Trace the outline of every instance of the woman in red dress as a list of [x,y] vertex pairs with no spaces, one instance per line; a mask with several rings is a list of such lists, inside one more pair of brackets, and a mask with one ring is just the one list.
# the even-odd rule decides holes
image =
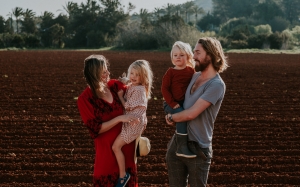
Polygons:
[[[133,116],[128,115],[124,115],[124,110],[117,94],[117,92],[121,89],[125,90],[124,84],[116,80],[110,80],[110,73],[107,68],[108,63],[105,57],[101,55],[92,55],[84,60],[84,76],[88,85],[88,86],[78,98],[78,102],[77,102],[79,111],[84,124],[88,129],[91,136],[94,140],[95,152],[96,152],[94,166],[93,183],[95,187],[114,187],[118,181],[119,175],[119,171],[117,161],[112,150],[112,146],[116,138],[121,132],[123,122],[127,122],[139,120]],[[126,172],[130,173],[131,177],[126,186],[129,187],[138,187],[137,176],[137,167],[134,159],[135,145],[135,140],[122,148],[125,158]]]

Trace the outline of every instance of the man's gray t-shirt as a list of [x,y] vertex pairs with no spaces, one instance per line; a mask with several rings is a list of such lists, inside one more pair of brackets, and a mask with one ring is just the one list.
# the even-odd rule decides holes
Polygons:
[[214,125],[215,120],[219,111],[225,92],[226,88],[225,84],[219,74],[202,85],[191,95],[191,89],[194,84],[196,80],[201,74],[201,71],[194,74],[185,94],[184,109],[187,109],[193,106],[199,98],[207,101],[211,103],[211,105],[193,120],[187,122],[188,125],[187,128],[189,140],[194,141],[199,143],[202,148],[209,148],[212,144],[212,140]]

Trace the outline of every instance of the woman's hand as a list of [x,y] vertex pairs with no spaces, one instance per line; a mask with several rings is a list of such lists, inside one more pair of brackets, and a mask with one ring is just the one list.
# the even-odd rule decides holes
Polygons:
[[136,117],[132,115],[120,115],[122,116],[118,116],[120,117],[122,122],[132,123],[135,124],[139,123],[139,118]]
[[121,115],[119,116],[118,116],[110,120],[103,123],[102,122],[102,126],[99,132],[97,133],[103,133],[109,130],[113,127],[121,122],[134,123],[139,123],[139,119],[135,117],[132,115]]

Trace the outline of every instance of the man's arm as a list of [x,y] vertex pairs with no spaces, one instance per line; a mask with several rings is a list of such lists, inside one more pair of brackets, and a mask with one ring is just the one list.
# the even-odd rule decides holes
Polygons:
[[172,121],[170,121],[170,118],[169,118],[171,114],[167,114],[166,117],[167,122],[171,122],[167,124],[171,124],[174,122],[180,122],[193,120],[195,118],[211,105],[211,103],[207,101],[200,98],[199,98],[195,104],[191,107],[183,111],[172,115]]
[[222,96],[223,95],[225,90],[224,85],[219,82],[220,81],[216,81],[209,84],[211,85],[205,90],[205,93],[201,95],[201,99],[200,97],[193,106],[181,112],[174,114],[170,118],[171,114],[166,115],[166,120],[168,124],[172,124],[172,122],[170,123],[171,118],[173,122],[178,122],[189,121],[194,119],[212,104],[214,105]]

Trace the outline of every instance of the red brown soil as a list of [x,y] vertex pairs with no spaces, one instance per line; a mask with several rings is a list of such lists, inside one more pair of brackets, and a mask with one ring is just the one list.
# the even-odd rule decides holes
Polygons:
[[[116,78],[122,74],[134,60],[143,59],[150,61],[155,77],[153,96],[149,103],[147,114],[149,122],[145,134],[151,140],[152,149],[149,155],[138,160],[139,182],[140,187],[156,186],[160,187],[169,186],[165,161],[166,146],[174,131],[174,127],[166,125],[162,108],[162,96],[160,90],[162,76],[171,64],[168,52],[131,52],[61,51],[1,51],[0,56],[0,167],[0,187],[37,186],[91,186],[94,154],[93,143],[86,128],[82,124],[76,105],[76,98],[86,86],[82,73],[84,58],[94,53],[103,54],[110,60],[111,77]],[[225,98],[215,124],[213,143],[214,155],[208,181],[209,186],[296,186],[300,184],[300,140],[299,136],[300,128],[300,75],[299,71],[300,55],[276,54],[235,54],[229,53],[230,68],[221,74],[227,86]]]

